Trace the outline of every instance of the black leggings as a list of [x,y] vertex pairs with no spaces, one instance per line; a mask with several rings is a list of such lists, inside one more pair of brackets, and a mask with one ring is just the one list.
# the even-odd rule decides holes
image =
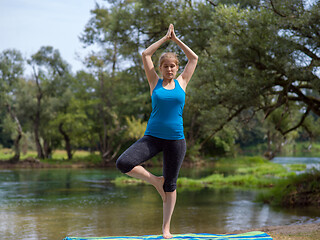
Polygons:
[[123,173],[126,173],[132,170],[135,166],[139,165],[148,160],[163,150],[163,175],[165,179],[164,185],[163,187],[165,192],[173,192],[176,188],[176,184],[180,168],[184,159],[186,151],[186,144],[185,139],[179,140],[170,140],[162,139],[147,135],[145,135],[140,139],[132,145],[117,159],[116,164],[117,168]]

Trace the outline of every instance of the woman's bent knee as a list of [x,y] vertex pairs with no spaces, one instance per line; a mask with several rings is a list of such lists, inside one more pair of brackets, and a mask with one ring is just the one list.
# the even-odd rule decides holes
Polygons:
[[132,170],[134,166],[132,166],[128,160],[126,159],[128,158],[126,158],[121,155],[117,160],[116,162],[116,166],[122,173],[126,173]]

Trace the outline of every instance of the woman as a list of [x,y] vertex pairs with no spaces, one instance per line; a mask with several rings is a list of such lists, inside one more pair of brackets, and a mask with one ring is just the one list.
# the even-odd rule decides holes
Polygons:
[[[185,90],[193,74],[197,64],[198,56],[175,35],[174,28],[171,23],[166,35],[158,41],[149,46],[142,54],[142,58],[146,75],[149,83],[152,102],[152,112],[144,136],[125,151],[119,158],[116,163],[118,169],[129,176],[141,179],[151,184],[156,188],[163,200],[163,223],[162,230],[164,238],[172,238],[170,231],[170,224],[171,218],[176,202],[176,183],[181,165],[185,156],[186,148],[186,144],[183,129],[183,123],[182,114],[185,101]],[[174,53],[164,53],[160,58],[160,71],[162,75],[161,80],[156,72],[151,58],[155,51],[164,43],[169,40],[172,40],[181,48],[188,58],[188,62],[182,74],[175,79],[179,67],[178,58]],[[140,165],[157,154],[162,151],[163,153],[163,176],[158,177],[152,174]]]

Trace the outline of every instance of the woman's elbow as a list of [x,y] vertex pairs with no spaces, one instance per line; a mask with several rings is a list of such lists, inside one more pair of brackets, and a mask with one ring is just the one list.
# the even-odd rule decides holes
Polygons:
[[148,56],[149,55],[146,51],[145,49],[142,53],[142,57],[144,58]]
[[190,61],[196,63],[198,62],[198,55],[194,54],[192,57],[191,59],[190,57]]

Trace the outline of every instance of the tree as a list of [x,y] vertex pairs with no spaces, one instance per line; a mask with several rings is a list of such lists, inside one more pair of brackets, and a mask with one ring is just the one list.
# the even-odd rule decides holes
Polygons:
[[[135,92],[143,104],[139,109],[139,104],[131,106],[139,111],[131,111],[125,106],[117,111],[121,126],[127,124],[124,117],[147,121],[150,111],[147,107],[151,100],[146,93],[148,88],[140,58],[140,51],[162,36],[170,22],[176,24],[177,33],[199,56],[199,63],[195,74],[187,89],[187,102],[184,112],[185,130],[188,146],[195,153],[197,148],[208,153],[212,147],[223,146],[218,148],[231,153],[233,150],[234,140],[242,136],[238,126],[249,122],[258,114],[260,123],[265,129],[258,134],[268,135],[268,128],[273,127],[281,134],[284,142],[290,132],[295,132],[299,127],[308,128],[309,132],[316,132],[310,122],[317,122],[319,105],[319,72],[317,29],[319,17],[319,0],[311,5],[303,4],[303,1],[284,1],[276,4],[271,1],[248,0],[238,1],[227,0],[215,1],[155,1],[137,0],[133,1],[109,1],[110,8],[96,6],[81,38],[86,46],[96,43],[108,52],[104,61],[110,67],[106,75],[111,77],[108,81],[116,76],[121,76],[122,81],[117,85]],[[136,88],[126,88],[127,76],[132,76],[130,80]],[[179,51],[176,46],[169,44],[162,49]],[[263,126],[263,121],[272,117],[273,120]],[[181,53],[181,65],[185,65],[186,60]],[[119,95],[122,101],[129,101],[127,97]],[[315,119],[310,118],[311,114],[315,114]],[[154,56],[155,63],[158,52]]]
[[[98,4],[92,12],[92,17],[88,23],[80,40],[87,45],[97,44],[108,53],[103,55],[103,61],[106,66],[110,66],[111,71],[106,68],[96,75],[101,84],[110,86],[108,82],[116,83],[118,87],[111,85],[111,89],[117,89],[111,93],[117,93],[118,102],[108,100],[109,96],[108,91],[101,95],[102,100],[104,97],[105,106],[113,106],[117,113],[119,124],[126,130],[132,129],[130,126],[131,120],[144,126],[151,112],[151,108],[148,83],[144,73],[141,58],[141,52],[152,42],[159,39],[166,32],[170,22],[174,20],[173,12],[177,12],[177,16],[184,11],[187,1],[152,1],[138,1],[109,1],[112,5],[108,8],[100,7]],[[111,130],[113,127],[112,121],[105,121],[104,128]],[[100,107],[100,114],[110,115],[106,110],[103,114],[103,109]],[[100,54],[94,53],[91,59],[94,57],[99,58]],[[131,134],[126,134],[122,137],[127,138]],[[156,60],[160,51],[154,57]],[[115,81],[117,77],[122,80]],[[103,91],[102,85],[99,91]],[[175,47],[169,46],[170,50]],[[106,76],[103,81],[102,75]],[[100,120],[106,118],[101,117]],[[106,129],[101,132],[106,132]],[[106,141],[102,146],[105,146]]]
[[[50,157],[54,144],[58,145],[56,131],[50,128],[48,124],[51,119],[55,118],[56,110],[55,110],[57,102],[55,98],[62,96],[68,85],[69,71],[69,66],[61,57],[59,51],[50,46],[45,47],[41,47],[39,51],[30,57],[28,64],[33,68],[33,80],[35,87],[33,93],[36,100],[35,105],[30,109],[29,113],[26,113],[32,121],[38,157],[41,159]],[[40,139],[41,135],[43,140],[43,147],[40,140]]]
[[14,96],[15,92],[19,86],[19,80],[23,73],[23,65],[24,61],[20,52],[15,50],[6,50],[1,53],[0,58],[0,101],[1,105],[5,106],[11,118],[14,122],[16,126],[16,136],[14,141],[14,145],[15,155],[9,160],[14,163],[20,161],[20,147],[19,143],[22,137],[23,133],[21,125],[18,117],[14,108]]
[[[202,61],[197,71],[201,72],[200,81],[195,84],[195,100],[201,107],[201,112],[206,109],[223,108],[225,112],[221,126],[212,131],[204,141],[213,137],[216,130],[222,129],[230,120],[241,116],[241,112],[250,110],[253,117],[258,111],[263,111],[266,119],[277,109],[282,111],[274,127],[284,136],[302,126],[306,118],[312,112],[320,117],[320,82],[318,70],[320,64],[318,55],[320,45],[317,37],[320,21],[320,5],[319,0],[307,7],[302,1],[282,1],[279,8],[271,2],[258,2],[254,8],[243,8],[239,5],[218,5],[212,8],[212,17],[207,20],[211,23],[212,33],[201,57]],[[282,9],[286,9],[282,17],[279,13]],[[289,119],[284,125],[285,119]]]
[[[121,109],[121,103],[119,102],[119,98],[117,94],[120,80],[116,75],[116,73],[109,73],[106,69],[108,66],[108,56],[100,53],[100,55],[96,54],[90,55],[87,59],[87,65],[91,72],[93,78],[95,79],[94,88],[91,94],[91,98],[95,99],[95,102],[93,106],[95,110],[95,114],[91,116],[95,123],[94,132],[99,136],[98,143],[98,147],[102,157],[103,163],[106,163],[114,159],[122,146],[121,136],[121,126],[119,120],[119,109]],[[118,142],[116,139],[118,137]]]

